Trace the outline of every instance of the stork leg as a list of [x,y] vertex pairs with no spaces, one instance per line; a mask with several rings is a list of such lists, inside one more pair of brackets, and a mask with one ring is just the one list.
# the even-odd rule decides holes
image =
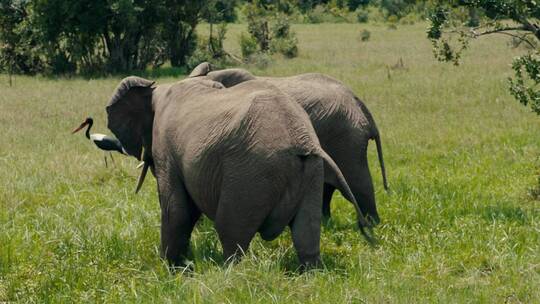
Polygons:
[[104,157],[105,167],[108,168],[107,158],[107,154],[105,153],[104,152]]
[[115,166],[116,168],[116,166],[113,156],[111,152],[109,152],[109,155],[111,159],[113,166]]

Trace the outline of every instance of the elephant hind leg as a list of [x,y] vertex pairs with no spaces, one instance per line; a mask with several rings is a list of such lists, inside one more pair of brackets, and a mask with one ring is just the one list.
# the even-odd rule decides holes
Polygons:
[[251,180],[236,179],[235,184],[224,185],[220,197],[215,220],[215,226],[219,236],[223,249],[224,260],[228,260],[243,254],[249,249],[249,244],[269,213],[275,203],[279,198],[277,193],[273,189],[270,183],[264,179],[251,178]]
[[300,186],[299,184],[300,178],[296,180],[291,181],[290,186],[285,191],[283,196],[280,201],[264,221],[259,230],[260,235],[263,240],[268,241],[273,240],[279,236],[291,221],[294,215],[298,200],[298,190]]
[[331,210],[330,206],[333,194],[336,188],[332,185],[327,183],[324,184],[323,195],[323,200],[322,211],[323,217],[328,220],[331,216]]
[[320,262],[320,239],[322,210],[321,205],[323,193],[324,173],[322,158],[311,158],[311,165],[306,165],[307,169],[304,176],[303,195],[299,198],[301,199],[298,210],[290,225],[293,243],[302,266],[307,267],[317,266]]

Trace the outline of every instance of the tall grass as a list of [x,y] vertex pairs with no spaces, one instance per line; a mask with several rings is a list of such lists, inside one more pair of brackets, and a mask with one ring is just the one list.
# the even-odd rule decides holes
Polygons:
[[[295,25],[299,40],[299,58],[279,59],[265,70],[249,67],[255,74],[279,76],[310,72],[323,72],[344,81],[367,103],[381,130],[391,190],[391,194],[384,193],[373,147],[369,151],[382,225],[375,231],[381,242],[371,248],[356,231],[352,207],[337,194],[334,198],[332,221],[323,227],[322,254],[325,268],[302,274],[295,270],[298,264],[288,233],[269,243],[256,238],[245,259],[235,265],[222,265],[221,248],[211,221],[201,221],[193,234],[192,247],[195,271],[190,274],[170,274],[159,256],[159,210],[154,179],[149,178],[138,196],[133,194],[137,173],[135,160],[116,156],[116,166],[105,170],[102,153],[81,135],[68,133],[87,116],[94,116],[96,132],[107,133],[104,106],[121,77],[100,79],[16,77],[14,87],[8,87],[7,75],[0,75],[0,301],[41,302],[130,302],[265,303],[282,302],[309,303],[449,302],[530,303],[540,301],[540,204],[530,193],[537,185],[540,148],[540,119],[511,98],[505,85],[512,57],[522,51],[508,48],[505,37],[483,38],[472,45],[460,68],[434,61],[423,25],[404,26],[392,31],[383,26],[345,24]],[[231,25],[225,49],[239,55],[238,37],[243,25]],[[364,28],[372,32],[370,42],[360,42],[360,33]],[[155,79],[160,83],[173,81],[172,76]],[[401,57],[404,68],[393,68]]]

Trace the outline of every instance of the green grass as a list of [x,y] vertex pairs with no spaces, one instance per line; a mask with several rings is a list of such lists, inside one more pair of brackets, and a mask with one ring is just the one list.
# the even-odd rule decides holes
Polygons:
[[[510,97],[506,83],[512,58],[523,51],[508,48],[505,37],[482,38],[474,43],[459,67],[435,62],[425,34],[425,25],[402,26],[396,31],[383,26],[343,24],[295,25],[299,40],[300,57],[290,60],[279,58],[264,71],[247,66],[258,75],[289,75],[307,72],[321,72],[342,79],[367,103],[381,130],[391,191],[390,195],[383,191],[374,145],[370,146],[369,153],[382,223],[375,232],[380,240],[378,247],[369,247],[354,226],[353,208],[338,195],[334,197],[333,220],[323,228],[322,247],[323,269],[302,274],[294,270],[298,265],[288,232],[273,242],[265,242],[256,236],[246,258],[236,265],[223,265],[220,245],[211,222],[202,220],[193,234],[192,245],[195,272],[188,275],[170,274],[159,256],[159,209],[154,178],[148,179],[139,195],[133,195],[137,175],[136,160],[116,156],[116,169],[105,171],[102,156],[81,134],[70,135],[69,131],[90,115],[96,119],[95,131],[107,133],[104,106],[121,77],[98,79],[57,79],[17,76],[13,87],[7,87],[7,75],[0,75],[0,180],[0,301],[40,302],[157,302],[240,303],[244,302],[347,303],[471,303],[540,303],[540,203],[529,194],[538,184],[540,145],[540,119]],[[231,25],[225,47],[238,55],[238,37],[243,25]],[[370,42],[359,42],[360,31],[366,27],[372,32]],[[392,69],[401,57],[406,69]],[[172,77],[155,79],[160,83],[172,81]]]

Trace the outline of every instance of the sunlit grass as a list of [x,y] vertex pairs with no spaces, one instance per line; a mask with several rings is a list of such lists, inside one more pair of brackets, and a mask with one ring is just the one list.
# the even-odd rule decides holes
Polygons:
[[[334,199],[332,221],[322,229],[322,257],[326,267],[303,275],[295,271],[298,265],[288,232],[273,242],[263,242],[257,236],[245,259],[236,265],[223,265],[220,245],[212,224],[206,220],[199,224],[192,239],[195,273],[170,275],[159,255],[159,210],[154,179],[149,178],[138,196],[133,194],[137,173],[136,160],[115,156],[116,167],[105,170],[102,154],[80,134],[72,135],[68,132],[88,116],[94,116],[96,132],[107,133],[104,106],[121,77],[98,79],[51,79],[39,77],[15,77],[14,87],[7,87],[7,76],[0,74],[0,179],[0,301],[61,302],[97,301],[102,302],[216,302],[231,303],[254,302],[342,303],[381,302],[451,302],[528,303],[540,301],[540,203],[529,196],[529,190],[537,186],[540,145],[540,119],[510,97],[506,82],[512,57],[522,51],[509,48],[504,37],[492,37],[474,42],[460,67],[435,62],[422,25],[404,26],[392,31],[383,26],[342,24],[294,25],[300,42],[298,58],[288,60],[279,58],[264,71],[247,65],[255,74],[280,76],[309,72],[322,72],[340,79],[350,86],[368,105],[381,131],[391,190],[390,195],[383,191],[374,148],[370,148],[370,158],[382,223],[376,231],[380,245],[370,248],[355,229],[353,208],[338,195]],[[239,56],[238,37],[243,25],[231,25],[226,43],[226,49]],[[372,31],[370,42],[360,42],[359,37],[362,28]],[[406,69],[391,69],[401,57]],[[160,83],[174,81],[169,77],[156,79]]]

